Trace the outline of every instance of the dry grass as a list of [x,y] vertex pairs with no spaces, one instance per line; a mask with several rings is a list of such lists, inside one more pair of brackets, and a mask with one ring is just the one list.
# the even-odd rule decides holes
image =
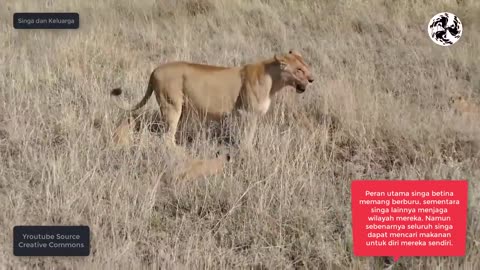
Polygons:
[[[213,0],[117,1],[7,0],[0,12],[0,141],[0,268],[99,269],[177,268],[184,269],[221,268],[289,269],[294,268],[325,269],[382,269],[382,258],[359,258],[352,255],[349,189],[351,180],[361,178],[408,179],[468,179],[470,183],[467,244],[467,256],[463,258],[402,258],[393,269],[480,269],[480,183],[480,125],[478,119],[466,119],[446,108],[450,97],[459,94],[478,100],[480,93],[480,18],[480,2],[476,0],[395,1]],[[178,59],[222,65],[238,65],[291,49],[299,49],[312,65],[317,81],[305,94],[283,93],[261,124],[255,151],[230,163],[222,174],[193,181],[176,180],[171,158],[155,136],[144,130],[136,146],[125,149],[111,147],[111,134],[122,114],[109,102],[109,89],[122,85],[131,101],[143,95],[149,73],[158,64]],[[12,256],[12,227],[20,224],[84,224],[90,226],[92,235],[91,256],[84,258],[21,258]],[[81,29],[74,31],[21,31],[10,28],[13,11],[78,11],[81,15]],[[426,35],[426,25],[431,16],[445,10],[458,14],[464,25],[464,34],[458,43],[448,49],[434,45]],[[211,157],[215,152],[210,141],[198,139],[190,150],[192,156]],[[335,130],[322,118],[326,114],[337,120]],[[157,110],[155,102],[149,101],[148,110]]]

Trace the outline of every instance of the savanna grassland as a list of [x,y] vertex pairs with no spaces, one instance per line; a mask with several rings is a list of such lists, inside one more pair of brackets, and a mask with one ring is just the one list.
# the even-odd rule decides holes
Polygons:
[[[0,219],[0,269],[211,269],[382,269],[390,263],[379,257],[355,257],[352,253],[350,187],[351,179],[469,179],[469,201],[466,257],[403,257],[390,269],[480,269],[480,118],[456,113],[447,105],[450,97],[461,94],[471,101],[480,100],[480,1],[366,0],[362,1],[252,0],[137,0],[68,0],[3,0],[0,10]],[[265,118],[261,120],[254,150],[244,156],[233,156],[221,174],[185,181],[175,176],[176,161],[162,145],[157,135],[143,128],[131,146],[115,147],[111,142],[112,131],[124,114],[111,103],[109,93],[112,88],[122,86],[128,102],[138,101],[144,93],[149,74],[158,64],[178,60],[232,66],[272,57],[293,48],[300,51],[311,66],[316,79],[303,95],[287,90],[277,96]],[[91,256],[76,258],[19,258],[12,255],[12,226],[27,225],[89,225],[91,230]],[[80,13],[80,30],[15,30],[12,26],[13,12],[67,11]],[[426,34],[426,25],[432,16],[443,11],[455,12],[463,23],[464,33],[459,42],[448,48],[435,45]],[[188,147],[189,155],[200,158],[213,157],[218,148],[214,142],[200,136]],[[158,110],[157,103],[150,99],[145,112]]]

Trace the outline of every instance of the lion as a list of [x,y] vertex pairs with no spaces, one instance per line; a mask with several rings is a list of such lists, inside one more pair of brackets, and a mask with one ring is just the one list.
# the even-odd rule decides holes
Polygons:
[[222,121],[230,117],[241,118],[241,126],[245,132],[242,140],[247,146],[251,144],[255,131],[258,117],[266,114],[270,106],[271,100],[274,95],[287,87],[295,89],[297,93],[304,93],[308,85],[314,82],[312,72],[299,51],[291,50],[289,52],[281,55],[276,54],[271,58],[237,67],[225,67],[179,61],[166,63],[155,68],[151,73],[146,92],[142,99],[134,106],[123,104],[119,97],[122,93],[122,88],[115,88],[110,92],[118,107],[131,113],[143,107],[154,92],[159,107],[162,120],[167,124],[167,129],[164,135],[169,143],[176,145],[175,137],[181,117],[188,115],[195,115],[203,121],[207,120]]
[[462,96],[454,96],[449,99],[449,106],[454,109],[457,113],[464,114],[480,114],[480,107],[476,104],[472,102],[466,100],[466,98]]
[[134,120],[133,117],[126,117],[128,118],[122,120],[115,130],[113,136],[113,140],[116,145],[129,145],[132,143],[133,139],[133,133],[135,126]]
[[[177,155],[169,157],[169,160],[174,160],[175,165],[174,168],[174,178],[185,180],[191,180],[215,175],[221,173],[225,167],[226,163],[231,162],[230,154],[217,151],[215,158],[208,158],[204,159],[200,158],[192,158],[186,155],[178,155],[180,152],[175,152]],[[139,130],[146,120],[151,120],[155,121],[155,115],[145,114],[147,115],[130,116],[122,120],[114,131],[113,138],[113,142],[118,146],[129,146],[134,142],[133,131],[135,130]]]
[[225,167],[226,163],[231,162],[229,154],[222,154],[219,152],[217,152],[216,157],[208,159],[189,159],[183,163],[181,167],[177,169],[176,177],[185,180],[189,180],[211,176],[221,173]]
[[158,132],[160,129],[161,123],[159,123],[160,119],[158,112],[146,111],[147,112],[129,114],[126,118],[120,120],[112,136],[114,144],[121,146],[128,146],[133,142],[134,138],[134,132],[140,130],[145,127],[151,132]]

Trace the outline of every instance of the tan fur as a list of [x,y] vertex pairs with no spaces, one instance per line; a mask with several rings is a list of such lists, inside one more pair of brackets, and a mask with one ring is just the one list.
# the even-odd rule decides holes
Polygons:
[[[187,180],[191,180],[214,175],[222,172],[226,164],[230,158],[227,154],[221,155],[215,158],[205,159],[197,159],[189,158],[184,151],[178,152],[179,149],[175,148],[174,151],[166,145],[169,150],[170,159],[175,161],[174,177],[178,179]],[[120,122],[120,123],[114,132],[113,139],[114,143],[119,146],[127,146],[132,144],[133,140],[133,131],[140,125],[144,125],[146,120],[155,120],[155,114],[147,114],[135,117],[130,116]]]
[[118,145],[129,145],[132,143],[133,139],[133,131],[135,126],[135,122],[133,118],[129,117],[120,122],[120,123],[117,127],[114,132],[113,139],[114,143]]
[[449,103],[450,107],[454,109],[457,113],[464,114],[480,114],[480,107],[476,104],[472,102],[466,100],[465,97],[461,96],[458,96],[450,98]]
[[183,167],[178,174],[178,178],[185,180],[190,180],[203,177],[210,176],[217,174],[222,172],[224,168],[227,160],[226,156],[221,156],[211,159],[192,159],[185,163]]
[[122,104],[118,98],[123,91],[119,88],[112,90],[111,94],[119,106],[125,110],[134,111],[139,109],[145,105],[153,92],[159,105],[163,121],[167,124],[168,128],[166,135],[170,142],[176,145],[175,134],[181,117],[196,115],[199,120],[223,120],[227,115],[241,116],[248,132],[244,136],[246,142],[251,142],[255,131],[257,116],[264,115],[270,107],[271,99],[274,94],[288,86],[292,87],[300,93],[304,92],[308,84],[313,82],[312,75],[301,54],[292,50],[284,55],[276,55],[272,58],[239,67],[223,67],[184,62],[177,62],[167,63],[156,68],[151,74],[146,93],[140,102],[131,108]]

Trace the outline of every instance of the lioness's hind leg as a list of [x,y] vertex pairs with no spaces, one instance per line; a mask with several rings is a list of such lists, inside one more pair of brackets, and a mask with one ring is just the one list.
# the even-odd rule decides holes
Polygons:
[[176,99],[168,96],[168,92],[164,94],[157,94],[156,96],[159,104],[162,117],[167,124],[167,130],[164,136],[166,140],[174,145],[176,145],[175,137],[178,127],[179,122],[182,112],[183,101],[183,97],[179,96],[178,95]]

